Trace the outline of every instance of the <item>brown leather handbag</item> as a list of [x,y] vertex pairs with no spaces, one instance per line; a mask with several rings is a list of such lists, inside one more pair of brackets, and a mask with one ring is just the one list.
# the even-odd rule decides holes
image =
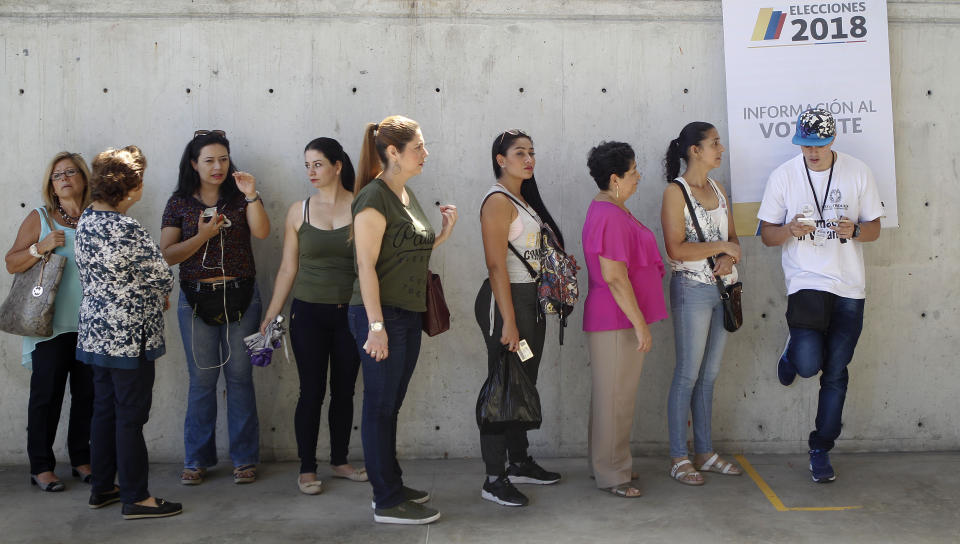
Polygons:
[[426,310],[422,315],[422,329],[427,335],[433,337],[450,329],[450,314],[445,299],[441,282],[439,275],[433,273],[427,269],[426,304]]

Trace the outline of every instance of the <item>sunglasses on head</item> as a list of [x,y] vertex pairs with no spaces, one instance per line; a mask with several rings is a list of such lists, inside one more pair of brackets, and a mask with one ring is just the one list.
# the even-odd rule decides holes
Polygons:
[[226,138],[226,133],[222,130],[217,129],[215,130],[196,130],[193,137],[195,138],[206,135],[212,134],[220,136]]
[[507,135],[514,137],[518,137],[522,136],[527,138],[529,136],[520,129],[509,129],[501,134],[500,141],[499,139],[498,147],[502,146],[504,140]]

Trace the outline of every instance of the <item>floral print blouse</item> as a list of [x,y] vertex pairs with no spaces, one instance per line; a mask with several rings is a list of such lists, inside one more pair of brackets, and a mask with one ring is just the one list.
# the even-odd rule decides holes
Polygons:
[[81,216],[76,231],[75,253],[83,295],[79,312],[77,359],[88,364],[114,368],[137,368],[140,356],[153,361],[165,353],[163,315],[165,299],[173,289],[174,277],[158,246],[137,220],[117,212],[99,211],[87,208]]

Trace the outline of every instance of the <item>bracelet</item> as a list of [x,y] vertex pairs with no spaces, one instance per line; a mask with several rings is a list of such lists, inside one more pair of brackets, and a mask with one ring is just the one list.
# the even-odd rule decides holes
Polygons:
[[32,256],[36,258],[41,258],[44,256],[39,252],[38,248],[37,243],[35,243],[30,246],[29,247],[29,251]]
[[245,200],[249,205],[249,203],[253,203],[258,201],[261,200],[261,196],[259,191],[258,190],[254,192],[256,192],[256,196],[252,199],[248,198],[247,199],[245,195]]

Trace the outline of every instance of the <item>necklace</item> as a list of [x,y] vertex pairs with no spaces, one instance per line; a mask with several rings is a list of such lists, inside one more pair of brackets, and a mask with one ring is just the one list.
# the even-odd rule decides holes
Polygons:
[[73,228],[76,228],[79,220],[79,216],[76,217],[68,215],[62,206],[59,197],[56,201],[57,206],[57,210],[66,224]]

